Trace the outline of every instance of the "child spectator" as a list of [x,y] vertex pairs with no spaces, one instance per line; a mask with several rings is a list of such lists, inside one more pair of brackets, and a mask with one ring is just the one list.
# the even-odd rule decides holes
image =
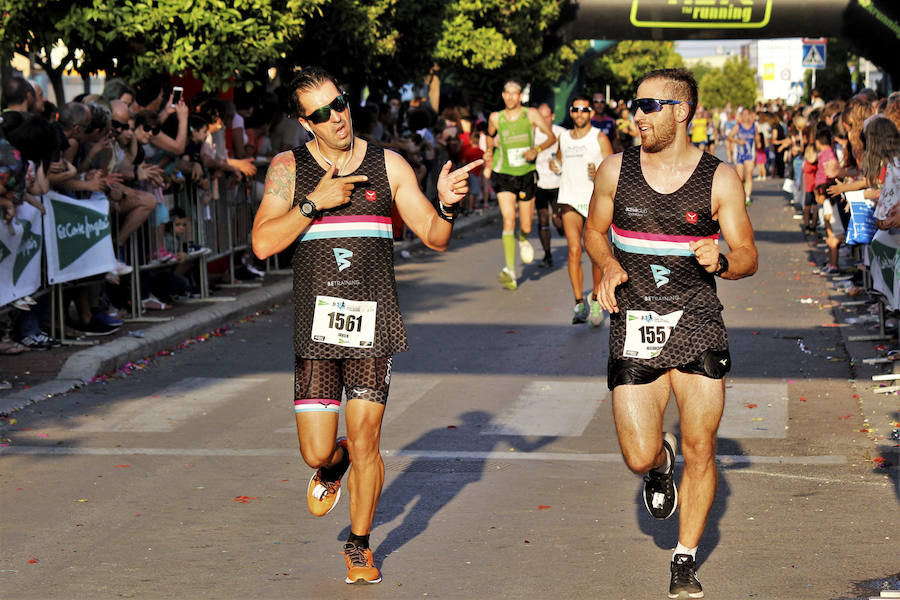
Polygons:
[[818,206],[814,192],[815,186],[815,179],[817,168],[817,154],[812,144],[810,144],[805,147],[803,166],[802,164],[804,198],[803,203],[803,222],[806,233],[815,234],[818,218]]
[[837,171],[838,165],[836,157],[832,147],[832,135],[829,128],[821,128],[816,132],[815,145],[818,156],[817,167],[814,179],[814,186],[817,203],[823,206],[826,234],[826,243],[828,247],[828,262],[822,270],[822,274],[835,274],[839,272],[838,261],[841,239],[840,235],[847,225],[849,218],[842,206],[840,197],[829,198],[826,190],[834,183],[833,174]]
[[[480,200],[482,195],[481,182],[482,167],[480,166],[471,170],[468,175],[468,186],[469,192],[464,201],[464,210],[466,215],[472,213],[477,200]],[[469,133],[469,143],[463,146],[460,151],[460,158],[459,162],[464,165],[476,160],[483,158],[484,151],[479,147],[480,138],[482,134],[477,130]]]

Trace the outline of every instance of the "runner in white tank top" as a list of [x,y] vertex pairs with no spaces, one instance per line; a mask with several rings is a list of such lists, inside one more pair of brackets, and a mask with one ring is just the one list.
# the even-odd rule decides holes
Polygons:
[[585,302],[583,297],[582,238],[584,225],[593,192],[593,179],[602,160],[613,152],[611,143],[604,133],[590,124],[590,120],[594,113],[589,96],[576,95],[573,99],[569,111],[575,128],[560,135],[558,160],[561,164],[560,191],[558,201],[562,215],[563,225],[568,245],[568,270],[575,301],[572,323],[579,324],[588,321],[595,327],[600,327],[606,319],[606,314],[598,302],[597,293],[601,278],[600,273],[592,263],[593,291],[589,304]]

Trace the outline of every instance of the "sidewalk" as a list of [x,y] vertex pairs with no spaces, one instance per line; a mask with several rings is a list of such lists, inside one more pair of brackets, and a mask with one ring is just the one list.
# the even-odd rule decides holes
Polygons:
[[[142,367],[161,353],[170,353],[180,345],[198,342],[212,335],[222,335],[217,329],[271,307],[291,300],[292,278],[288,267],[276,273],[269,273],[259,280],[261,287],[221,287],[211,301],[176,304],[171,310],[153,313],[147,316],[173,317],[170,321],[159,323],[126,323],[114,335],[92,339],[99,343],[91,346],[69,345],[44,351],[31,351],[13,356],[3,356],[0,363],[0,380],[8,380],[12,385],[12,389],[0,390],[0,415],[4,415],[30,404],[71,390],[105,374]],[[495,204],[483,213],[461,216],[454,226],[454,235],[482,225],[500,214]],[[395,261],[403,261],[408,253],[425,247],[423,243],[418,238],[394,243]],[[221,301],[228,296],[234,297],[233,301]]]

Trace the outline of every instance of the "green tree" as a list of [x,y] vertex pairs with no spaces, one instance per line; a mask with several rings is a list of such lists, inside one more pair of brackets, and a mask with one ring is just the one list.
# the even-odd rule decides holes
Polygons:
[[699,82],[700,102],[704,107],[723,107],[729,102],[734,106],[751,106],[755,103],[757,95],[756,75],[745,59],[733,56],[728,58],[720,69],[710,69]]
[[629,98],[634,96],[636,81],[644,74],[654,69],[683,67],[683,58],[674,51],[674,42],[664,41],[635,40],[621,42],[585,65],[584,73],[585,85],[588,89],[600,90],[609,84],[611,95],[615,98]]
[[[250,76],[260,68],[271,64],[288,46],[289,32],[301,30],[309,17],[319,11],[324,0],[111,0],[6,0],[8,7],[0,27],[0,52],[8,57],[13,51],[32,56],[48,73],[60,104],[64,100],[61,80],[64,69],[71,68],[88,73],[104,70],[111,75],[123,75],[133,81],[156,74],[181,74],[190,69],[207,90],[221,89]],[[66,48],[62,60],[51,61],[51,49]]]

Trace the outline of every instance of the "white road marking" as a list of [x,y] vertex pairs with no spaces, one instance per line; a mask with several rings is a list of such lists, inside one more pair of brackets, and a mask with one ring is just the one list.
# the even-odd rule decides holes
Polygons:
[[[290,448],[149,448],[38,446],[23,446],[0,447],[0,455],[31,455],[84,456],[99,455],[196,456],[235,457],[264,457],[297,456],[297,450]],[[384,450],[383,457],[387,460],[413,458],[454,461],[460,460],[477,461],[494,460],[517,461],[563,461],[608,463],[622,461],[620,453],[597,453],[581,454],[575,453],[492,451],[488,452],[405,450]],[[716,459],[724,465],[737,464],[833,465],[842,465],[848,463],[844,455],[801,456],[777,456],[719,455]],[[676,461],[681,462],[680,456]]]
[[718,432],[720,438],[742,439],[759,438],[785,438],[787,434],[788,398],[787,383],[733,383],[728,385],[725,392],[725,408]]
[[72,429],[77,432],[170,432],[185,421],[249,392],[257,385],[263,384],[268,380],[260,378],[215,378],[194,377],[183,379],[152,395],[129,400],[116,401],[105,414],[92,414],[84,418],[85,422]]
[[608,390],[595,379],[586,381],[530,381],[524,387],[514,403],[508,406],[487,426],[480,433],[484,435],[511,435],[577,437],[582,435],[602,402],[609,394]]

